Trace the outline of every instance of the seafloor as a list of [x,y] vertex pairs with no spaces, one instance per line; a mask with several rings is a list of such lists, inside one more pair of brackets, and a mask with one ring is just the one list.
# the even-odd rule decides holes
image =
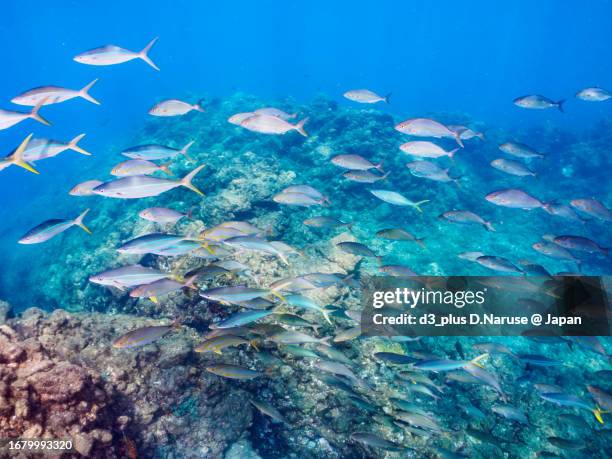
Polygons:
[[[428,114],[441,121],[486,131],[486,140],[471,139],[448,165],[461,184],[431,182],[411,176],[405,166],[408,157],[397,149],[404,137],[392,128],[398,120],[376,109],[346,108],[322,97],[305,106],[292,101],[263,101],[240,93],[226,99],[208,101],[205,114],[195,113],[174,119],[147,119],[141,132],[98,153],[66,190],[83,180],[107,178],[111,167],[122,160],[119,151],[134,144],[157,143],[180,147],[194,139],[188,158],[180,157],[170,168],[179,177],[200,163],[207,166],[194,182],[206,195],[203,199],[183,187],[156,198],[128,201],[89,197],[70,197],[74,208],[92,208],[88,221],[93,237],[74,229],[40,247],[6,252],[0,288],[5,294],[0,327],[0,437],[75,437],[79,452],[88,457],[129,457],[136,450],[139,457],[196,458],[509,457],[554,457],[610,457],[610,415],[602,427],[588,411],[559,407],[541,399],[533,383],[554,384],[592,404],[586,385],[612,389],[608,356],[571,343],[543,344],[523,338],[426,338],[402,345],[383,338],[358,338],[334,345],[349,359],[352,371],[373,387],[356,398],[330,382],[309,358],[293,356],[270,342],[255,348],[232,348],[219,355],[192,352],[213,319],[228,315],[236,309],[211,303],[195,294],[177,292],[155,303],[87,282],[90,274],[132,263],[185,272],[208,262],[198,258],[141,257],[116,253],[118,244],[161,228],[138,217],[138,211],[153,205],[193,211],[194,220],[184,219],[171,231],[190,235],[227,220],[247,220],[264,231],[270,239],[284,241],[298,250],[287,267],[274,257],[242,252],[235,257],[250,267],[251,277],[215,279],[200,287],[258,280],[263,286],[285,277],[317,272],[359,275],[376,272],[377,262],[342,253],[334,244],[351,239],[367,244],[389,264],[403,263],[422,275],[492,274],[484,268],[456,256],[463,251],[479,251],[517,261],[527,259],[544,265],[551,273],[576,271],[577,265],[544,258],[530,247],[545,234],[574,231],[606,244],[610,227],[594,220],[580,226],[551,216],[540,210],[526,211],[498,208],[483,199],[488,192],[505,187],[523,187],[543,201],[593,196],[594,183],[601,187],[596,196],[601,202],[612,202],[607,151],[612,147],[612,122],[604,122],[583,135],[569,134],[550,126],[510,134],[498,128],[483,125],[460,113]],[[503,418],[490,410],[503,397],[488,386],[445,380],[444,374],[431,377],[442,388],[437,400],[408,390],[410,382],[397,377],[401,368],[372,357],[380,350],[458,358],[457,341],[468,357],[475,357],[474,341],[501,341],[515,353],[541,354],[563,361],[562,367],[529,367],[510,355],[492,355],[485,367],[500,379],[503,396],[527,415],[527,425]],[[329,159],[339,153],[356,153],[383,165],[390,175],[379,187],[399,191],[414,201],[429,199],[422,213],[381,203],[368,192],[370,186],[347,181]],[[307,139],[293,132],[282,136],[264,136],[227,123],[228,116],[268,105],[309,117]],[[531,163],[539,177],[507,177],[487,164],[501,155],[496,146],[510,138],[531,143],[547,156]],[[397,409],[388,399],[400,396],[422,405],[442,427],[442,432],[415,432],[393,422]],[[121,334],[144,325],[166,323],[179,319],[182,327],[156,343],[133,349],[113,349],[110,343]],[[270,198],[289,184],[309,184],[330,198],[331,206],[310,208],[280,207]],[[361,309],[360,294],[353,282],[307,292],[321,304],[347,309]],[[266,371],[265,376],[240,383],[204,371],[211,362],[235,363]],[[437,218],[442,212],[456,208],[472,209],[494,224],[497,230],[452,225]],[[406,448],[399,452],[365,446],[350,439],[355,431],[371,431]],[[410,242],[391,242],[376,238],[375,232],[385,227],[404,227],[425,240],[426,248]],[[357,324],[341,314],[334,314],[332,326],[310,311],[303,316],[320,323],[319,336],[334,335]],[[353,224],[351,229],[320,229],[304,226],[303,219],[323,213]],[[289,422],[276,423],[249,404],[252,397],[274,404]],[[610,259],[593,257],[583,260],[582,272],[595,275],[610,273]],[[563,449],[550,443],[549,436],[570,440]],[[38,269],[26,269],[34,253]],[[604,347],[610,352],[609,338],[601,338]]]

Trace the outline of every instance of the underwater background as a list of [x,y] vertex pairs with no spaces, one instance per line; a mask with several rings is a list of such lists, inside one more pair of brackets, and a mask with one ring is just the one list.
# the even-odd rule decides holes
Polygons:
[[[40,176],[12,166],[0,171],[0,297],[8,330],[0,331],[1,363],[18,362],[23,371],[34,362],[47,362],[48,368],[29,382],[35,391],[60,378],[74,383],[41,400],[51,400],[44,410],[22,408],[22,426],[0,427],[34,437],[60,431],[79,438],[80,453],[92,457],[539,457],[611,457],[609,415],[602,426],[586,408],[560,407],[542,399],[533,384],[555,385],[595,407],[587,387],[595,385],[610,394],[610,338],[537,342],[523,338],[428,338],[406,343],[363,337],[337,343],[348,367],[375,389],[346,391],[346,378],[331,379],[313,364],[316,358],[292,355],[276,344],[226,349],[222,355],[193,353],[211,323],[238,310],[207,301],[194,292],[175,292],[155,303],[89,282],[90,275],[135,262],[166,271],[194,269],[209,261],[191,257],[136,256],[117,253],[116,247],[140,235],[167,229],[138,217],[144,207],[165,206],[194,214],[170,229],[170,233],[191,235],[229,220],[249,221],[273,240],[282,240],[300,252],[286,264],[261,254],[238,254],[261,285],[307,273],[378,274],[378,260],[343,253],[335,244],[358,240],[382,257],[384,264],[402,264],[422,275],[491,275],[491,270],[457,256],[468,250],[542,265],[550,273],[577,272],[577,263],[546,257],[531,248],[547,234],[578,234],[611,248],[610,221],[587,217],[584,223],[552,216],[541,209],[526,211],[495,206],[483,197],[501,188],[520,188],[544,202],[594,198],[611,208],[612,100],[592,104],[574,97],[585,86],[611,87],[612,2],[601,0],[582,5],[566,1],[372,2],[229,2],[166,1],[102,2],[11,2],[4,5],[0,25],[4,71],[0,74],[1,108],[23,110],[10,99],[31,88],[48,84],[77,89],[99,77],[90,94],[102,103],[100,107],[80,99],[40,108],[50,127],[28,120],[0,132],[0,144],[8,156],[28,134],[66,141],[85,133],[79,145],[93,155],[89,157],[70,151],[36,164]],[[188,157],[178,156],[169,167],[178,178],[206,163],[194,182],[205,198],[181,187],[157,197],[129,200],[67,194],[79,182],[111,179],[110,170],[125,158],[120,152],[138,144],[160,144],[180,148],[194,140]],[[444,374],[429,375],[442,390],[432,397],[410,391],[399,366],[373,357],[379,351],[457,359],[481,354],[471,346],[484,340],[505,344],[512,354],[493,353],[485,366],[500,381],[501,391],[473,382],[447,380]],[[411,138],[393,128],[398,122],[415,117],[433,118],[447,125],[465,125],[485,136],[468,140],[454,157],[435,160],[459,180],[459,186],[412,176],[405,165],[411,159],[398,148]],[[227,122],[233,114],[272,106],[307,119],[306,138],[295,132],[270,137]],[[78,53],[110,43],[137,51],[159,36],[149,55],[161,70],[157,72],[138,59],[121,65],[94,67],[72,61]],[[526,143],[545,156],[525,162],[538,176],[517,177],[497,171],[488,164],[503,155],[498,145],[510,141]],[[358,154],[383,167],[389,178],[375,186],[348,181],[330,159],[338,154]],[[86,222],[93,235],[74,228],[43,244],[21,245],[16,242],[38,223],[51,218],[72,219],[90,207]],[[113,349],[112,340],[134,328],[168,323],[179,318],[183,329],[141,349]],[[271,198],[290,185],[309,184],[331,200],[329,207],[278,206]],[[310,293],[321,304],[349,310],[361,308],[359,289],[342,283]],[[442,428],[415,428],[413,423],[398,424],[393,399],[404,397],[431,414]],[[147,113],[155,103],[170,97],[201,104],[205,110],[171,118],[154,118]],[[227,380],[204,370],[212,362],[231,362],[271,373],[248,381]],[[475,226],[454,225],[437,217],[451,209],[469,209],[495,225],[495,233]],[[422,212],[383,203],[367,192],[372,188],[395,190],[415,201],[428,200]],[[525,94],[543,94],[555,101],[566,99],[563,110],[524,110],[512,101]],[[577,253],[583,275],[610,275],[612,263],[606,255]],[[333,336],[356,325],[350,318],[335,313],[332,326],[310,311],[304,316],[321,324],[316,336]],[[377,230],[402,226],[424,241],[426,247],[378,238]],[[347,90],[365,88],[390,97],[390,103],[359,104],[342,97]],[[330,229],[307,227],[302,221],[317,215],[330,215],[353,226]],[[505,418],[490,410],[501,399],[527,414],[527,423]],[[275,422],[248,403],[253,398],[264,400],[282,412],[288,422]],[[371,431],[402,449],[353,441],[352,433]],[[563,364],[526,365],[519,354],[546,356]],[[201,289],[237,283],[223,277],[198,284]],[[57,409],[72,413],[79,422],[54,419],[50,414]],[[455,147],[452,138],[436,141],[448,151]],[[339,362],[319,349],[305,347],[325,358]]]

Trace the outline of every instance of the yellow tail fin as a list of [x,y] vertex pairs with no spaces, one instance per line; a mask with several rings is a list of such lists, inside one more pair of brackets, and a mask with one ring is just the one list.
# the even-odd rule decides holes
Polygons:
[[489,356],[488,352],[478,356],[469,362],[481,368],[484,368],[482,364],[478,363],[481,362],[479,361]]

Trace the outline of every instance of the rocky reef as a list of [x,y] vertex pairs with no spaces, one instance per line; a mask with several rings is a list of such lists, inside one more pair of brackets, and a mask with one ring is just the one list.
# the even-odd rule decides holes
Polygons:
[[[404,263],[420,274],[489,274],[485,269],[457,258],[458,253],[475,249],[517,260],[537,258],[530,246],[539,236],[566,227],[539,211],[511,214],[487,203],[482,196],[496,188],[517,184],[516,178],[501,177],[487,163],[498,155],[497,145],[510,136],[500,129],[486,129],[486,143],[474,138],[449,166],[462,185],[428,182],[411,176],[405,166],[406,157],[397,149],[404,137],[392,128],[398,118],[375,109],[348,108],[322,97],[305,106],[289,99],[273,105],[309,118],[307,139],[294,133],[281,136],[258,135],[227,123],[229,115],[271,104],[240,93],[226,99],[207,101],[205,114],[193,113],[175,120],[156,119],[145,122],[142,131],[98,154],[63,192],[84,179],[106,179],[112,166],[123,159],[118,152],[130,145],[156,143],[180,147],[195,139],[187,157],[180,157],[169,167],[179,177],[200,163],[207,166],[195,182],[206,195],[203,199],[185,189],[175,190],[161,196],[129,202],[93,197],[72,198],[93,209],[88,223],[95,235],[67,233],[36,251],[38,269],[28,270],[27,254],[9,253],[3,262],[23,268],[8,270],[0,281],[0,291],[17,305],[15,315],[6,302],[0,304],[0,437],[42,438],[74,438],[77,453],[91,458],[132,457],[189,458],[279,458],[438,457],[429,448],[433,444],[474,457],[527,457],[527,453],[544,449],[545,437],[592,435],[586,452],[603,451],[610,432],[595,428],[592,417],[584,416],[586,427],[559,425],[556,407],[544,404],[530,386],[532,382],[560,384],[587,398],[584,388],[607,363],[605,356],[574,346],[571,356],[577,363],[573,368],[527,370],[512,357],[495,355],[488,366],[499,377],[504,396],[526,410],[532,425],[527,427],[496,418],[489,407],[500,399],[500,392],[479,385],[447,381],[442,375],[433,378],[445,390],[434,398],[410,394],[445,427],[442,436],[406,430],[389,416],[398,410],[388,400],[404,393],[410,382],[397,377],[402,368],[373,358],[374,352],[403,352],[459,358],[456,342],[469,351],[474,339],[430,338],[402,345],[383,338],[358,338],[334,344],[358,377],[371,387],[354,396],[313,366],[312,357],[294,356],[285,347],[262,341],[257,348],[232,348],[221,355],[194,353],[209,325],[238,309],[207,301],[194,292],[180,290],[154,302],[87,282],[90,275],[110,268],[135,263],[182,274],[210,261],[210,256],[168,258],[117,254],[116,247],[134,237],[161,230],[189,236],[228,220],[247,220],[273,239],[285,241],[296,249],[287,266],[274,257],[244,251],[231,256],[248,267],[248,273],[200,282],[201,288],[239,283],[266,286],[279,279],[313,272],[338,273],[354,277],[378,272],[376,260],[362,260],[335,247],[341,241],[363,241],[387,263]],[[612,144],[612,140],[596,133],[576,138],[550,128],[537,132],[512,133],[514,138],[538,138],[538,145],[548,156],[551,178],[567,185],[562,196],[554,195],[544,181],[529,181],[529,190],[543,199],[582,197],[586,190],[577,178],[595,175],[605,161],[593,152]],[[329,159],[340,153],[356,153],[384,166],[391,173],[381,188],[399,190],[412,200],[429,199],[422,215],[413,210],[393,208],[373,198],[365,186],[345,180]],[[285,186],[308,183],[330,198],[331,207],[282,208],[270,199]],[[182,326],[155,343],[135,349],[114,349],[111,342],[126,332],[148,325],[168,324],[176,320]],[[318,304],[360,310],[360,291],[348,282],[307,293]],[[436,217],[459,203],[495,222],[497,233],[452,226]],[[154,204],[192,212],[194,217],[168,229],[140,219],[137,212]],[[265,374],[250,381],[233,381],[206,372],[206,366],[219,362],[240,364]],[[317,336],[335,335],[357,324],[342,313],[335,316],[331,325],[309,310],[301,316],[317,324]],[[399,453],[363,446],[349,438],[354,431],[373,431],[405,448]],[[560,354],[567,344],[539,344],[520,338],[504,338],[514,352]],[[390,226],[407,228],[419,237],[425,237],[426,248],[411,243],[383,241],[375,232]],[[321,229],[305,227],[302,220],[323,213],[353,224],[350,229]],[[271,403],[288,421],[279,424],[252,407],[254,397]],[[482,127],[464,114],[435,114],[443,122]],[[594,274],[609,271],[609,260],[587,259],[583,269]],[[465,434],[468,426],[499,440],[506,454],[491,440],[479,441]],[[569,270],[567,263],[538,258],[552,272]],[[591,221],[593,237],[604,237],[606,226]],[[476,405],[487,416],[475,417],[464,408]],[[326,351],[313,348],[321,359]],[[604,203],[612,196],[598,196]]]

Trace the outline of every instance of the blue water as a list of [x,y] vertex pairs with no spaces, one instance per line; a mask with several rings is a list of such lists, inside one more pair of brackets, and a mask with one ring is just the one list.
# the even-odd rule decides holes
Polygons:
[[[27,308],[116,311],[127,305],[86,282],[89,275],[117,264],[113,247],[131,236],[141,203],[68,196],[68,190],[81,181],[104,177],[126,147],[149,141],[180,147],[195,138],[198,159],[210,164],[211,172],[197,180],[211,197],[218,196],[233,177],[226,166],[251,150],[280,169],[299,171],[294,184],[308,182],[332,197],[334,215],[355,223],[354,236],[383,254],[386,263],[404,263],[420,274],[491,274],[485,268],[457,259],[459,251],[480,250],[517,261],[525,258],[542,264],[552,273],[577,270],[576,265],[540,256],[529,247],[544,234],[576,233],[590,237],[606,248],[612,246],[609,223],[593,220],[582,226],[549,216],[539,209],[529,212],[492,206],[482,197],[502,187],[522,187],[544,201],[593,197],[612,207],[611,165],[612,135],[612,101],[590,104],[573,97],[578,90],[594,85],[612,90],[612,61],[610,57],[612,1],[598,0],[580,4],[568,1],[458,2],[275,1],[239,2],[167,1],[101,2],[53,2],[39,1],[5,3],[0,20],[0,55],[4,65],[0,77],[0,108],[26,110],[9,102],[15,95],[37,86],[54,85],[77,89],[99,77],[90,94],[103,103],[99,107],[81,99],[41,108],[41,114],[53,123],[49,128],[29,119],[0,133],[1,155],[9,154],[31,131],[37,136],[67,141],[82,132],[87,134],[80,145],[94,155],[88,158],[71,151],[37,164],[38,176],[12,166],[0,172],[0,300],[9,301],[17,311]],[[407,160],[396,147],[409,138],[392,130],[393,122],[424,115],[453,125],[466,123],[487,135],[486,141],[470,140],[452,163],[443,161],[462,181],[462,189],[411,177],[402,166]],[[373,199],[362,187],[341,180],[339,171],[311,152],[323,143],[337,154],[349,151],[382,161],[394,172],[384,187],[404,193],[415,200],[430,199],[423,217],[411,211],[395,211]],[[310,116],[308,144],[294,132],[279,140],[244,132],[224,122],[231,114],[273,104]],[[546,154],[546,159],[530,162],[540,177],[512,178],[489,167],[490,160],[503,156],[496,144],[512,139],[525,142]],[[140,60],[105,68],[78,64],[71,59],[83,51],[111,43],[137,52],[155,37],[160,37],[148,56],[162,69],[158,73]],[[92,237],[74,229],[43,245],[24,246],[15,243],[28,229],[49,218],[72,218],[91,206]],[[281,208],[276,236],[304,251],[339,232],[305,231],[300,221],[320,211]],[[153,104],[168,97],[203,103],[206,113],[185,115],[184,120],[153,121],[147,113]],[[469,208],[494,223],[499,232],[490,234],[477,227],[460,227],[439,221],[438,214],[454,208]],[[403,225],[426,239],[428,250],[381,242],[373,236],[380,228]],[[195,194],[182,188],[147,204],[175,205],[183,211],[199,205],[206,225],[219,223]],[[511,102],[525,94],[542,94],[555,101],[566,99],[565,111],[520,109]],[[391,93],[390,104],[358,105],[341,97],[346,90],[366,87],[382,95]],[[610,257],[585,256],[582,268],[586,274],[611,275]],[[269,208],[259,202],[242,215],[261,218]],[[599,358],[590,371],[609,365],[603,358],[583,353],[584,360]],[[179,176],[194,166],[181,163]],[[366,261],[364,269],[374,272],[376,264]],[[345,127],[331,133],[330,125]],[[450,149],[452,142],[440,142]]]

